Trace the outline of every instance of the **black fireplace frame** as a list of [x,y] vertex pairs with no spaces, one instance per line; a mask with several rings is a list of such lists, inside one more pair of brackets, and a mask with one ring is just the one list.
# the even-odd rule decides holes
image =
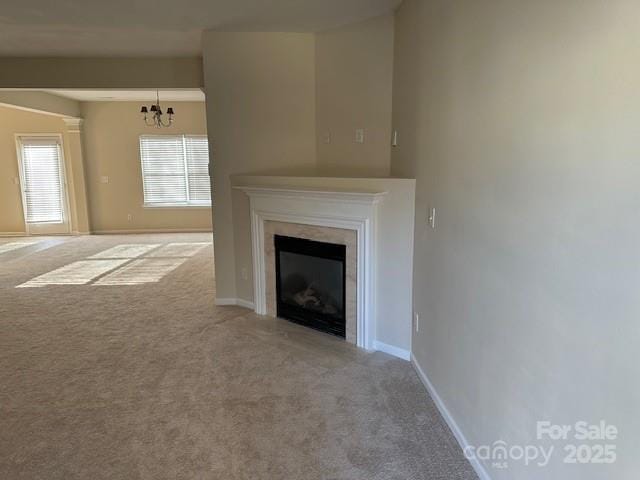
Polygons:
[[[346,339],[346,245],[335,244],[281,235],[274,235],[276,282],[276,308],[278,317],[286,319],[295,323]],[[341,323],[327,315],[311,311],[302,307],[286,303],[281,300],[280,251],[300,254],[320,258],[341,261],[343,266],[342,271],[342,302]]]

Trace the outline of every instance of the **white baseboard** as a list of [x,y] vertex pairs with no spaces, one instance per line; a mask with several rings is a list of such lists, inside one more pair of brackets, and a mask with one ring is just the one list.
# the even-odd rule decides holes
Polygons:
[[215,300],[215,304],[219,306],[233,306],[237,305],[237,299],[235,298],[216,298]]
[[255,310],[255,306],[254,302],[238,298],[237,300],[236,298],[237,304],[238,306],[246,308],[251,310]]
[[0,237],[25,237],[30,235],[26,232],[0,232]]
[[219,306],[238,306],[252,310],[255,310],[255,306],[253,302],[246,300],[238,298],[216,298],[215,304]]
[[391,345],[378,341],[374,341],[373,346],[374,350],[383,352],[396,357],[409,361],[411,357],[410,351]]
[[[212,229],[132,229],[128,230],[98,230],[90,232],[78,231],[73,231],[64,235],[82,236],[95,234],[96,235],[106,235],[129,234],[140,234],[163,233],[212,233]],[[27,232],[0,232],[0,237],[23,237],[30,236]]]
[[[95,234],[96,235],[106,235],[129,234],[140,234],[163,233],[212,233],[212,229],[131,229],[129,230],[98,230],[90,232],[80,231],[74,231],[61,235],[83,236]],[[0,237],[23,237],[30,236],[28,232],[0,232]],[[39,235],[43,237],[48,235]]]
[[212,233],[212,228],[205,229],[201,229],[197,228],[193,229],[189,228],[183,228],[181,229],[127,229],[105,230],[95,230],[91,233],[98,235],[125,234],[140,234],[163,233]]
[[[453,433],[461,448],[463,450],[470,445],[462,431],[457,424],[433,385],[413,354],[411,354],[411,362],[418,375],[437,407],[440,413]],[[478,459],[470,459],[469,461],[478,476],[482,480],[492,480],[490,476],[482,464]]]

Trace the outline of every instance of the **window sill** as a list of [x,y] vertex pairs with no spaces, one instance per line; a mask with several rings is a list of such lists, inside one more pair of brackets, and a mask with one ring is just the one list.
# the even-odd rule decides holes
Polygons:
[[143,207],[145,209],[211,209],[213,205],[183,205],[177,204],[179,205],[173,204],[144,204]]

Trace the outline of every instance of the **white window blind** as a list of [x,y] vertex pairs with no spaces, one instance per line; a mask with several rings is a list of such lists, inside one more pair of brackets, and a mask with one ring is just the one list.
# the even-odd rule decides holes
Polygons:
[[64,223],[64,179],[61,150],[58,137],[20,137],[21,161],[24,205],[27,223]]
[[185,136],[185,153],[186,157],[189,200],[194,203],[211,204],[211,184],[209,176],[209,161],[208,142],[206,137]]
[[211,192],[208,166],[209,160],[207,136],[183,135],[145,135],[140,137],[140,151],[143,177],[144,199],[145,205],[156,206],[166,206],[211,205]]

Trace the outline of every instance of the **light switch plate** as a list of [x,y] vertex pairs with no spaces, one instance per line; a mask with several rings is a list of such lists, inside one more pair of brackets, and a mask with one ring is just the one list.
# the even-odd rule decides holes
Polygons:
[[355,134],[355,142],[361,144],[365,143],[365,133],[364,129],[356,129]]
[[431,228],[434,229],[435,229],[435,221],[436,211],[435,207],[431,207],[429,211],[428,222]]

